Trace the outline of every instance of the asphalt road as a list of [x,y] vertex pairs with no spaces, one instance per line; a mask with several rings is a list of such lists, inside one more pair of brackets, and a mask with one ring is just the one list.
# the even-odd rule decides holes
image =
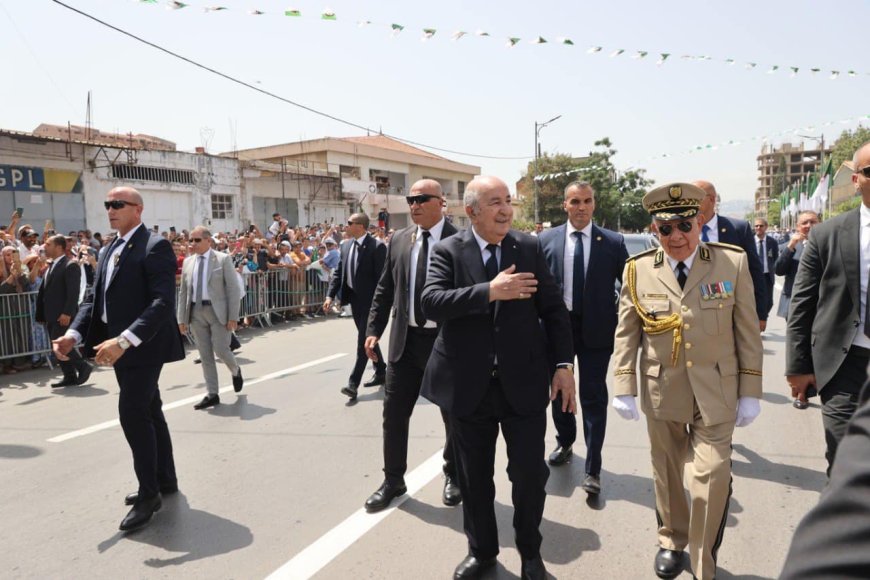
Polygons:
[[[173,439],[181,492],[167,498],[149,528],[124,536],[116,528],[127,510],[122,497],[136,488],[130,454],[117,421],[117,387],[111,369],[96,370],[88,386],[53,390],[48,385],[59,375],[47,369],[0,377],[0,575],[5,578],[386,578],[447,578],[466,553],[461,510],[441,505],[440,451],[444,433],[437,408],[421,399],[412,418],[407,495],[399,507],[373,516],[361,511],[364,500],[382,482],[381,433],[382,389],[362,389],[355,405],[340,394],[353,361],[355,333],[351,319],[331,318],[243,332],[240,358],[247,384],[240,395],[231,392],[229,372],[220,367],[222,405],[207,411],[192,410],[205,391],[200,367],[189,358],[163,367],[161,390]],[[764,337],[765,356],[763,413],[753,425],[736,431],[734,441],[734,492],[723,545],[719,554],[719,578],[774,578],[780,571],[793,530],[825,484],[824,444],[818,400],[806,411],[793,410],[784,379],[784,325],[774,316]],[[583,473],[583,445],[576,445],[572,464],[552,469],[543,524],[542,554],[550,573],[557,578],[654,578],[652,563],[656,548],[655,519],[648,440],[643,422],[626,422],[611,411],[604,453],[603,494],[591,503],[579,486]],[[517,578],[520,564],[513,540],[510,492],[503,446],[496,467],[497,504],[502,552],[490,578]],[[552,426],[546,449],[553,448]]]

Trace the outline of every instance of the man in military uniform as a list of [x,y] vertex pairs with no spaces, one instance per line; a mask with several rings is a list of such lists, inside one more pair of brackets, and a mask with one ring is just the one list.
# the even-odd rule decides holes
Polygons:
[[[614,356],[615,377],[613,407],[624,419],[639,419],[635,398],[640,393],[641,407],[647,416],[655,488],[659,546],[653,569],[660,578],[674,578],[683,569],[683,549],[688,546],[693,575],[703,580],[716,576],[716,558],[724,530],[731,490],[731,444],[734,427],[749,425],[760,412],[762,349],[752,283],[746,252],[733,245],[701,242],[697,213],[704,191],[688,183],[672,183],[652,190],[643,199],[643,206],[651,215],[662,246],[629,259],[624,272]],[[683,488],[684,466],[687,466],[691,509]]]

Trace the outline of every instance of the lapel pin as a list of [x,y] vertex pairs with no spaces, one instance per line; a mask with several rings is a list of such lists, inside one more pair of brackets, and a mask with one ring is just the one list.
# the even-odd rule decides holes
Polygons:
[[724,228],[721,228],[721,232],[724,233],[728,232],[727,231],[726,228],[722,227]]
[[601,236],[597,236],[596,239],[597,241],[601,241],[602,239],[602,237]]

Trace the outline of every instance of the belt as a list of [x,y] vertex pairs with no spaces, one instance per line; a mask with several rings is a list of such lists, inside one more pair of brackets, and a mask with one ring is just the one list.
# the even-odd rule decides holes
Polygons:
[[212,302],[209,300],[203,300],[198,302],[194,302],[193,301],[192,306],[202,305],[200,306],[211,306]]
[[439,331],[438,327],[434,328],[420,327],[412,326],[408,326],[408,331],[417,334],[429,336],[437,335]]

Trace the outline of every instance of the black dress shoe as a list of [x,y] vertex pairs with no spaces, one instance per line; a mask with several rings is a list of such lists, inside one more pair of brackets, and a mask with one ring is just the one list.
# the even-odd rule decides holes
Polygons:
[[461,503],[462,499],[460,488],[453,477],[447,475],[445,478],[445,482],[442,495],[442,500],[445,506],[455,506]]
[[479,578],[484,571],[494,566],[496,562],[496,558],[483,559],[479,559],[473,555],[468,555],[456,568],[454,572],[454,580]]
[[550,454],[548,460],[549,464],[555,466],[562,465],[567,462],[573,456],[573,449],[572,445],[564,446],[560,445]]
[[379,374],[375,373],[370,379],[370,380],[362,384],[365,387],[373,387],[383,385],[385,384],[385,374]]
[[76,382],[77,385],[81,385],[87,382],[92,372],[94,367],[85,361],[83,370],[79,373],[78,378]]
[[158,511],[162,505],[161,497],[158,493],[156,496],[145,500],[140,500],[135,503],[130,511],[122,521],[119,527],[120,531],[129,531],[141,528],[147,525],[151,520],[154,513]]
[[194,405],[194,410],[200,410],[208,408],[219,404],[220,400],[219,395],[215,394],[216,395],[207,395],[202,399],[200,403]]
[[587,474],[581,484],[582,489],[591,495],[596,495],[600,494],[601,490],[601,484],[600,477],[595,475]]
[[241,369],[239,368],[238,374],[233,376],[233,383],[234,391],[238,393],[242,390],[244,383],[244,378],[243,380]]
[[201,364],[202,361],[201,358],[198,357],[193,360],[194,365],[195,364]]
[[79,384],[77,379],[72,379],[64,378],[63,380],[51,384],[51,388],[59,388],[71,386],[76,386]]
[[342,388],[340,392],[345,395],[349,397],[350,401],[354,401],[357,399],[357,395],[358,387],[353,385],[349,384]]
[[392,484],[384,482],[379,489],[368,498],[365,503],[365,508],[367,512],[372,513],[380,511],[388,507],[391,502],[394,498],[399,497],[407,492],[405,483],[397,484]]
[[[176,484],[161,485],[159,487],[161,496],[171,495],[178,492],[179,489],[176,482]],[[124,505],[134,505],[138,500],[138,491],[129,494],[125,496],[124,501]]]
[[668,579],[675,578],[682,572],[683,566],[683,552],[660,548],[656,555],[654,565],[654,571],[659,578]]
[[521,566],[521,580],[546,580],[547,574],[542,558],[538,555],[536,558],[528,559],[523,558]]

